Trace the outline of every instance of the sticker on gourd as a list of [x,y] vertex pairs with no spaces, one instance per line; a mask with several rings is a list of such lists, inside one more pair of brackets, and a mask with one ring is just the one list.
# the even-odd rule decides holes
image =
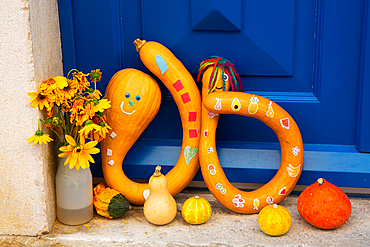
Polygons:
[[296,147],[292,148],[292,152],[296,157],[298,155],[300,151],[297,145]]
[[159,55],[158,54],[155,58],[155,60],[161,72],[161,74],[164,74],[169,68],[165,61],[164,61],[163,57],[162,57]]
[[274,200],[272,196],[268,196],[266,199],[266,201],[269,205],[273,204],[273,200]]
[[214,107],[215,110],[221,110],[222,109],[221,100],[222,99],[216,98],[216,102],[217,101]]
[[274,111],[272,106],[272,102],[271,100],[268,106],[268,109],[266,113],[266,116],[270,118],[272,118],[274,115]]
[[216,185],[216,189],[220,191],[221,194],[225,194],[227,191],[226,190],[221,183],[217,183]]
[[286,191],[287,193],[286,188],[287,187],[283,187],[283,188],[279,190],[278,194],[281,195],[286,195]]
[[240,101],[236,98],[234,98],[231,105],[231,109],[234,111],[240,111],[241,107],[241,105]]
[[192,149],[190,146],[186,146],[184,149],[184,155],[186,164],[189,165],[190,161],[194,158],[198,150],[198,148],[196,148],[196,147]]
[[210,118],[214,118],[214,117],[219,115],[220,114],[209,112],[208,113],[208,117]]
[[209,164],[208,167],[208,169],[211,175],[215,175],[216,174],[216,170],[214,165],[213,164]]
[[258,208],[260,204],[260,202],[258,198],[255,198],[253,201],[253,205],[255,210],[260,210]]
[[124,96],[126,100],[122,101],[121,105],[120,106],[121,110],[124,114],[131,115],[136,112],[136,108],[137,102],[141,100],[141,96],[139,95],[137,95],[133,97],[131,97],[131,95],[128,91]]
[[298,176],[299,172],[300,174],[300,170],[301,164],[300,164],[296,167],[295,167],[290,164],[288,165],[290,166],[286,167],[288,174],[290,177],[294,177]]
[[280,123],[283,128],[285,129],[289,129],[290,127],[289,120],[288,116],[287,118],[280,119]]
[[258,100],[259,102],[258,98],[253,95],[250,99],[250,103],[248,107],[248,110],[249,114],[253,114],[252,115],[256,113],[258,110]]
[[244,205],[245,199],[242,199],[240,194],[236,195],[235,195],[234,199],[232,199],[232,201],[235,207],[244,207]]

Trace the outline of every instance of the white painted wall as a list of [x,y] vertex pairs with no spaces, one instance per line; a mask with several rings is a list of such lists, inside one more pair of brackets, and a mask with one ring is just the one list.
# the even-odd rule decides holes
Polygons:
[[53,145],[33,146],[27,142],[27,138],[33,135],[37,129],[38,120],[40,114],[37,108],[32,108],[28,103],[29,98],[27,92],[34,91],[41,82],[51,76],[62,75],[62,60],[57,0],[0,0],[0,7],[0,141],[0,234],[31,235],[38,235],[51,229],[55,220],[55,213],[54,178],[56,167],[55,161],[56,157]]

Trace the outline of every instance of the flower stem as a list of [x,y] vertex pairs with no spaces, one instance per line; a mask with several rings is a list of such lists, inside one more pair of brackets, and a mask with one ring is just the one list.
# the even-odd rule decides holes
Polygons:
[[76,69],[71,69],[68,73],[66,78],[68,79],[69,76],[72,71],[75,71],[80,72]]

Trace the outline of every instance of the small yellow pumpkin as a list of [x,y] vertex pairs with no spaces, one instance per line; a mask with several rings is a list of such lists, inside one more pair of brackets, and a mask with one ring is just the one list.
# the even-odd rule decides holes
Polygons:
[[292,223],[292,218],[290,212],[285,208],[276,204],[272,204],[274,205],[269,205],[263,208],[260,212],[258,216],[258,222],[260,227],[262,231],[268,235],[273,236],[279,236],[283,235],[288,232],[289,229]]
[[173,198],[168,189],[168,183],[166,178],[161,172],[161,167],[157,166],[154,173],[149,180],[149,189],[150,193],[146,201],[145,201],[143,209],[145,218],[151,223],[157,225],[164,225],[170,223],[175,217],[177,213],[177,207],[175,199]]
[[131,206],[123,194],[113,189],[108,187],[106,183],[100,183],[94,188],[94,192],[93,203],[95,207],[98,214],[105,217],[112,219],[113,218],[117,218],[123,216],[127,211],[131,209]]
[[210,217],[212,213],[212,210],[210,204],[207,200],[202,197],[198,196],[194,196],[187,199],[184,203],[181,210],[182,216],[187,223],[192,224],[201,224],[206,222]]

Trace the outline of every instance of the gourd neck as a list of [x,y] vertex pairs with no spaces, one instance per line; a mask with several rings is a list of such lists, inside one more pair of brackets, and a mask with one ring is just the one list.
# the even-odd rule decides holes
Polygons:
[[136,39],[134,42],[134,43],[136,47],[137,52],[139,52],[141,48],[146,42],[146,40],[144,40]]
[[153,175],[153,177],[158,177],[162,175],[161,172],[161,166],[157,166]]
[[317,182],[319,185],[319,186],[323,184],[324,183],[324,179],[323,178],[319,178],[317,181]]

